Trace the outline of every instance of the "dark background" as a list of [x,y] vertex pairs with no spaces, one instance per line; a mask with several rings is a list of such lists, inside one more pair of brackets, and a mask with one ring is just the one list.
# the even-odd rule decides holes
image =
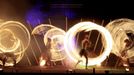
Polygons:
[[[97,19],[101,20],[104,19],[106,20],[120,18],[128,18],[132,19],[134,18],[133,13],[133,6],[132,2],[125,0],[121,1],[107,0],[109,1],[101,0],[102,1],[94,0],[61,0],[0,0],[0,17],[1,19],[10,20],[24,20],[25,23],[27,13],[32,9],[36,9],[36,8],[42,13],[46,15],[46,17],[45,19],[49,17],[53,17],[55,15],[59,16],[57,17],[66,16],[66,15],[59,14],[63,12],[62,10],[69,10],[71,14],[72,11],[74,15],[75,13],[75,16],[72,16],[72,19],[84,18],[87,19]],[[69,15],[68,17],[70,17]]]
[[[31,34],[30,26],[32,29],[36,26],[42,23],[49,23],[48,19],[50,19],[52,23],[52,24],[65,30],[65,26],[66,22],[65,20],[66,16],[68,20],[68,29],[75,24],[81,21],[92,21],[98,24],[102,24],[103,19],[104,21],[103,27],[104,26],[110,21],[115,19],[124,18],[134,19],[134,11],[133,13],[134,7],[133,2],[123,0],[118,2],[113,0],[90,0],[0,0],[0,19],[5,21],[12,20],[18,21],[22,23],[29,29],[29,30]],[[32,65],[36,65],[39,63],[37,63],[33,53],[31,50],[33,50],[36,54],[37,60],[39,59],[40,55],[39,50],[37,46],[36,42],[33,36],[31,36],[31,41],[30,46],[28,49],[26,53],[31,62]],[[42,53],[45,49],[42,37],[35,36],[40,46]],[[25,65],[29,65],[27,59],[26,55],[24,55],[23,59],[17,64]],[[95,39],[97,38],[92,37]],[[28,23],[29,21],[29,25]]]

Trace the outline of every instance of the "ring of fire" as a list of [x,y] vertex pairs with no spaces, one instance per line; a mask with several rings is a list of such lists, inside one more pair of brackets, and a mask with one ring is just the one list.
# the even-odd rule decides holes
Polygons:
[[[76,33],[82,31],[82,30],[89,31],[94,30],[98,30],[102,35],[105,39],[106,43],[104,51],[102,54],[95,58],[88,58],[88,66],[96,65],[99,64],[104,61],[109,54],[110,54],[112,47],[112,38],[108,30],[101,26],[91,22],[81,22],[77,24],[70,28],[67,32],[65,36],[64,43],[65,50],[68,56],[75,62],[77,62],[80,58],[79,54],[78,56],[78,51],[75,51],[79,49],[75,46],[75,41],[74,41]],[[85,67],[85,62],[86,62],[83,56],[81,59],[83,62],[80,63],[80,65],[84,65]]]

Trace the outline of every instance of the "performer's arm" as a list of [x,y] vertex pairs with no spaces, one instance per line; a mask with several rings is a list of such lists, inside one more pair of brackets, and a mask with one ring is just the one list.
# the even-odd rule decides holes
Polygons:
[[82,40],[82,44],[81,45],[83,50],[84,48],[84,40]]

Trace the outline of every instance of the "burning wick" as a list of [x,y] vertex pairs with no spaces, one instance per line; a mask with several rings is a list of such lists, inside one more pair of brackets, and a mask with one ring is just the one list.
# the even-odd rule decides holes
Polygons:
[[127,64],[123,64],[124,67],[127,67],[129,65]]
[[127,73],[129,70],[129,68],[126,68]]
[[40,57],[40,66],[44,66],[46,64],[46,60],[43,59],[43,57]]

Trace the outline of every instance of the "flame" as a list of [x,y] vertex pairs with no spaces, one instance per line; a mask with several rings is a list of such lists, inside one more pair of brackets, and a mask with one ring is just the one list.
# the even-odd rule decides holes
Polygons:
[[11,63],[8,63],[9,66],[13,66],[15,64]]
[[46,64],[46,60],[43,59],[43,57],[40,57],[40,66],[44,66]]
[[127,64],[123,64],[124,67],[127,67],[129,65]]
[[[76,63],[77,63],[79,58],[81,58],[78,54],[78,47],[76,46],[75,37],[77,33],[82,31],[84,30],[89,31],[94,30],[98,30],[102,35],[105,39],[106,43],[104,46],[105,48],[102,54],[97,57],[93,58],[88,58],[88,66],[91,66],[96,65],[104,61],[110,53],[112,49],[113,41],[111,40],[113,40],[111,35],[109,31],[105,28],[104,27],[99,25],[92,22],[81,22],[79,23],[78,23],[69,29],[66,33],[64,40],[64,44],[65,52],[66,52],[70,59]],[[86,63],[84,56],[82,59],[83,63],[80,63],[80,65],[85,66],[85,61]]]
[[126,68],[126,71],[129,71],[129,68]]
[[4,69],[0,68],[0,72],[1,71]]
[[95,66],[100,67],[101,65],[101,63],[99,63]]

